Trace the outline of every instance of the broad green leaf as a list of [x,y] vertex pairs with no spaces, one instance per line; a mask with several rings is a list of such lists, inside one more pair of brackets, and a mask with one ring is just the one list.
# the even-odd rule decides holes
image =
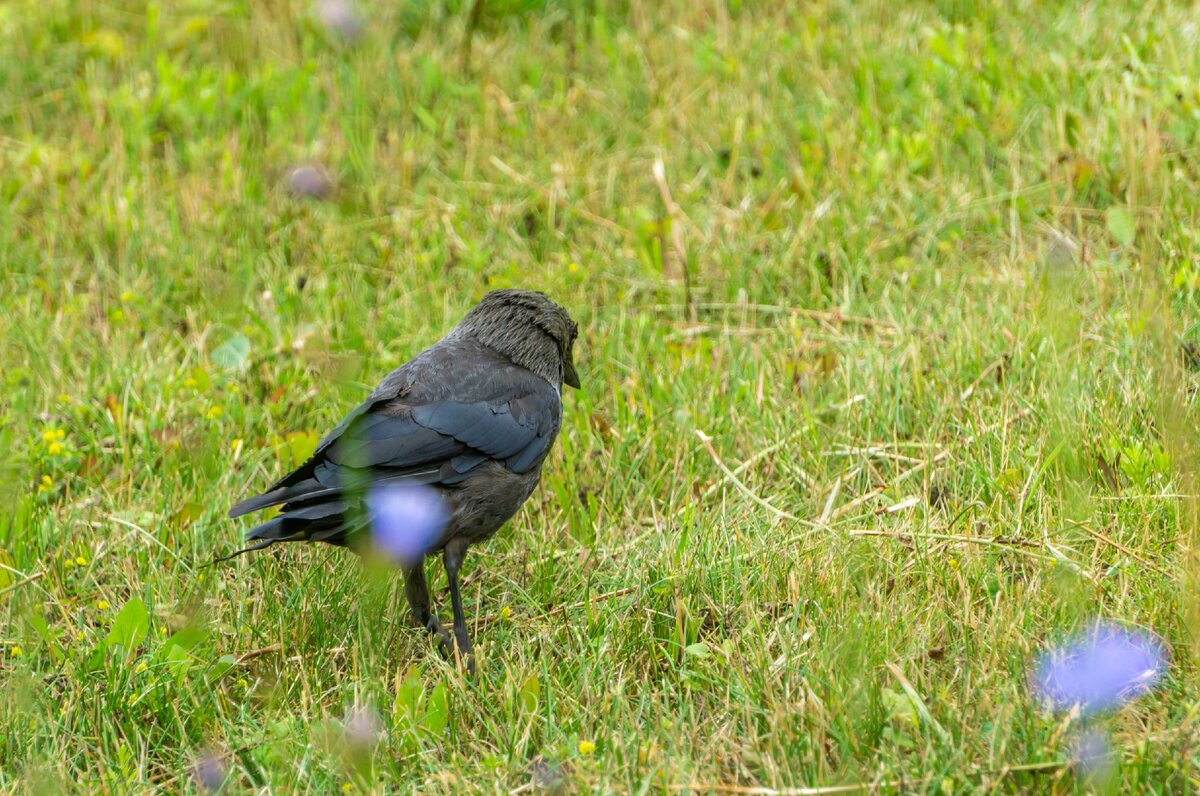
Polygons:
[[144,603],[138,598],[131,598],[115,617],[106,640],[107,647],[121,646],[127,656],[145,639],[149,628],[149,617]]
[[448,723],[449,709],[446,688],[444,683],[439,683],[434,688],[429,697],[427,710],[420,723],[425,730],[435,737],[441,736],[445,730]]
[[536,674],[531,674],[523,680],[518,690],[518,702],[522,713],[527,714],[531,714],[535,712],[537,708],[540,696],[540,684]]
[[210,357],[214,364],[226,370],[238,370],[244,367],[248,361],[251,350],[251,342],[244,334],[238,334],[223,343],[211,353]]
[[1105,215],[1107,230],[1114,239],[1123,246],[1130,246],[1134,241],[1136,234],[1136,227],[1134,218],[1127,209],[1119,207],[1111,207],[1106,210]]
[[422,694],[423,688],[420,676],[415,668],[410,668],[402,681],[398,684],[396,696],[394,702],[394,724],[401,727],[409,726],[415,720],[419,701]]

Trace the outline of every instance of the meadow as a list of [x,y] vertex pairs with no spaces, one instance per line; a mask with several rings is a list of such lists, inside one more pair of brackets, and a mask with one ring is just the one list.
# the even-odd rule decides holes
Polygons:
[[[583,0],[363,1],[361,31],[331,29],[300,0],[12,0],[0,6],[0,756],[0,793],[744,793],[1192,792],[1200,789],[1200,677],[1200,21],[1188,3]],[[225,519],[227,508],[296,465],[384,374],[442,336],[490,288],[539,288],[569,309],[582,329],[575,354],[584,389],[566,394],[564,426],[537,492],[505,530],[468,554],[465,588],[479,671],[473,679],[444,660],[408,618],[400,579],[368,570],[342,549],[292,545],[208,566],[237,547],[247,523]],[[1029,686],[1036,656],[1100,617],[1163,639],[1171,661],[1157,689],[1097,717],[1048,706]],[[324,199],[293,195],[288,174],[303,163],[324,169],[332,185]],[[1084,770],[1074,749],[1089,732],[1104,738],[1103,776]],[[429,567],[440,614],[450,616],[444,573]]]

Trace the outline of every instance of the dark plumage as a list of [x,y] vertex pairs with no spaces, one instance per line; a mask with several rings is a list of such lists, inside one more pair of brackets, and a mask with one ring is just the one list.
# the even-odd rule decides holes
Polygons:
[[[371,487],[382,484],[423,484],[433,489],[449,506],[449,520],[428,553],[441,552],[449,579],[458,649],[469,660],[470,645],[460,595],[458,574],[467,546],[492,536],[532,493],[562,421],[561,385],[580,386],[571,356],[578,329],[563,309],[539,292],[501,289],[490,293],[443,339],[389,374],[367,399],[322,440],[309,460],[262,493],[232,507],[230,517],[278,505],[281,513],[247,532],[247,539],[259,542],[239,553],[287,541],[319,541],[362,550],[369,542],[369,517],[362,497]],[[406,595],[416,621],[438,637],[444,652],[450,653],[449,636],[432,613],[422,562],[408,567]]]

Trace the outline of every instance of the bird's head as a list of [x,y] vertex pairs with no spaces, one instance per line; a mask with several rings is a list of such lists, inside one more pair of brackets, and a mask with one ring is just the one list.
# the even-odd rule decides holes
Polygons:
[[516,289],[490,291],[455,328],[454,334],[472,337],[503,355],[511,361],[543,377],[556,386],[563,384],[580,389],[580,380],[574,365],[572,350],[579,330],[565,310],[541,292]]

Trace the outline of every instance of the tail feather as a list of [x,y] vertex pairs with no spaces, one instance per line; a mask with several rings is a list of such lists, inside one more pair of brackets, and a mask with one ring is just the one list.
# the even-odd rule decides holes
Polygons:
[[258,542],[215,560],[211,563],[226,561],[245,553],[263,549],[279,542],[306,541],[324,541],[335,545],[343,544],[347,525],[345,521],[346,503],[336,500],[322,503],[308,503],[293,507],[287,505],[281,514],[248,530],[245,535],[246,540]]
[[339,494],[341,490],[336,487],[327,486],[314,479],[308,479],[292,485],[277,488],[263,494],[241,501],[229,510],[228,517],[235,518],[264,508],[296,501],[303,501],[307,502]]

